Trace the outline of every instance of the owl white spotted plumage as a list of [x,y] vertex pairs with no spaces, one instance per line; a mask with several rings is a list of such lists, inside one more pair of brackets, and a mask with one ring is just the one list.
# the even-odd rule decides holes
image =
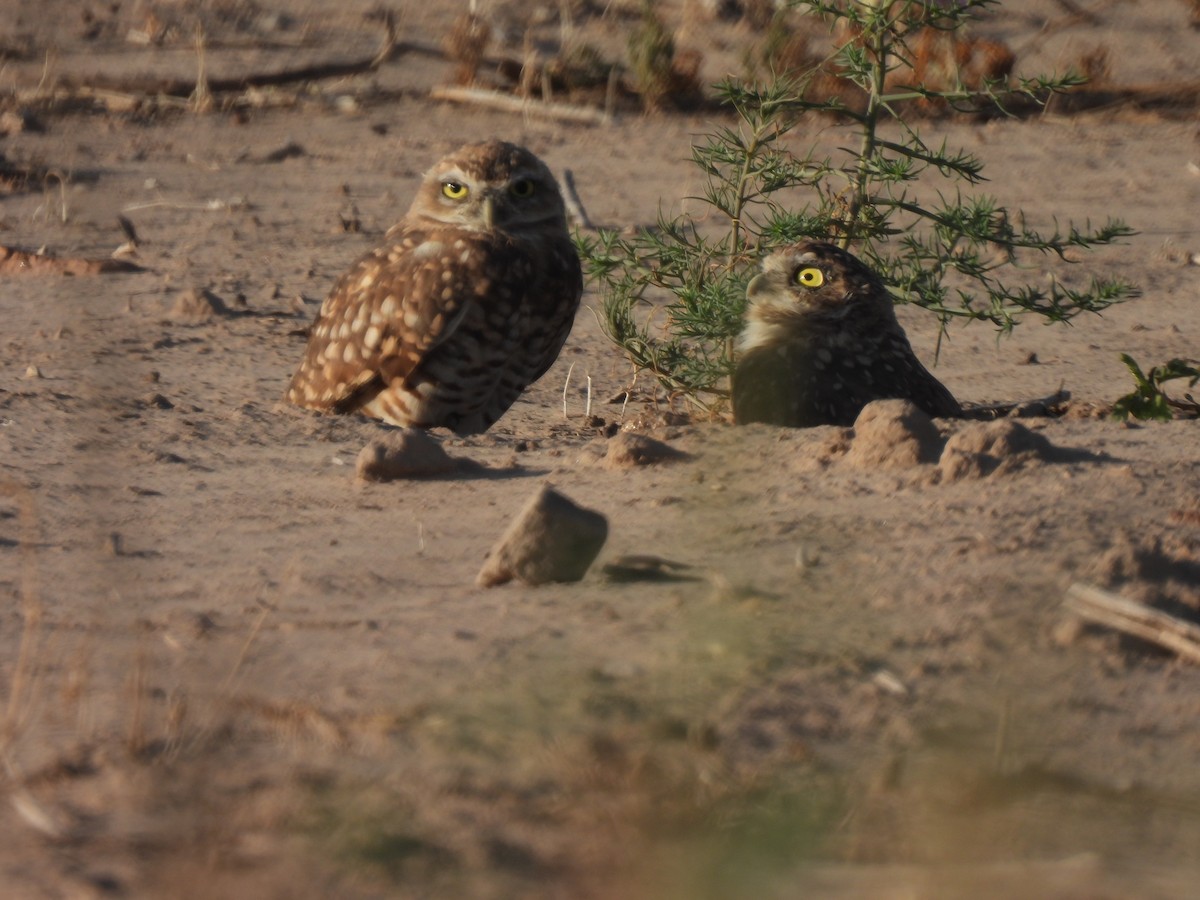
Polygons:
[[746,321],[738,343],[738,359],[732,376],[732,407],[737,424],[757,422],[789,427],[809,427],[828,424],[850,426],[869,401],[892,398],[909,399],[931,417],[956,417],[963,413],[954,396],[920,363],[895,315],[891,296],[881,279],[857,257],[829,243],[810,241],[777,250],[763,261],[762,272],[748,283]]
[[565,208],[557,183],[547,166],[526,148],[496,140],[464,146],[440,161],[427,173],[406,216],[388,232],[385,244],[362,258],[338,280],[314,321],[305,355],[287,390],[286,399],[301,407],[336,413],[360,412],[403,427],[447,427],[459,434],[483,433],[554,363],[569,333],[582,293],[581,265],[567,228]]

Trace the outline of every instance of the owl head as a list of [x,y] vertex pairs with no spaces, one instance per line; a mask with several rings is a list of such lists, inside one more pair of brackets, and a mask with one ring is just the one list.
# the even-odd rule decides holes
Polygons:
[[853,255],[831,244],[809,240],[771,253],[763,262],[761,273],[750,281],[747,288],[747,326],[739,343],[744,351],[796,330],[811,331],[827,328],[843,331],[847,328],[881,326],[896,322],[892,301],[885,286],[875,273]]
[[409,213],[409,218],[429,223],[483,231],[499,230],[512,233],[549,226],[566,228],[565,208],[556,180],[547,166],[527,149],[507,142],[492,140],[462,147],[438,162],[427,172]]

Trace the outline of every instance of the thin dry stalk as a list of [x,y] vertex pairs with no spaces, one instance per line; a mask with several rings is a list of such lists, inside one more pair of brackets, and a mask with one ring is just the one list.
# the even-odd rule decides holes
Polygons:
[[568,408],[568,391],[575,363],[573,361],[568,369],[564,382],[562,393],[562,407],[564,419],[569,419]]
[[214,103],[206,72],[206,39],[203,27],[197,24],[195,42],[198,61],[198,72],[195,88],[189,99],[189,105],[194,113],[207,113],[213,109]]
[[146,728],[146,706],[145,702],[147,679],[145,654],[144,649],[138,652],[133,669],[129,679],[129,690],[131,697],[131,706],[126,743],[127,748],[131,756],[140,757],[150,744]]
[[20,547],[22,570],[20,591],[22,600],[23,624],[17,659],[10,682],[9,695],[0,740],[0,751],[6,751],[28,720],[29,713],[35,705],[43,607],[41,602],[36,553],[37,539],[37,526],[34,496],[29,489],[12,481],[0,482],[0,496],[15,498],[19,507]]
[[576,223],[577,227],[589,230],[594,230],[595,226],[590,219],[581,201],[576,188],[573,172],[566,168],[563,172],[562,187],[562,192],[569,217]]
[[50,216],[51,202],[49,196],[51,190],[50,183],[52,179],[58,182],[60,207],[60,219],[63,224],[68,223],[69,215],[66,188],[68,178],[56,169],[47,173],[44,182],[46,200],[44,204],[47,220]]
[[221,693],[228,693],[233,685],[248,654],[263,626],[271,608],[264,605],[253,625],[246,639],[232,668],[221,686]]

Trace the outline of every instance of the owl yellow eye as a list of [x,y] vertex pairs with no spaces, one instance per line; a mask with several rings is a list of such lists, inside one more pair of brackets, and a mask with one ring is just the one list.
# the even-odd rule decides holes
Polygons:
[[453,200],[462,200],[467,197],[469,190],[467,186],[455,181],[447,181],[442,183],[442,194],[446,197]]
[[806,267],[799,270],[795,276],[795,281],[801,285],[810,288],[816,288],[821,286],[824,282],[824,274],[820,269],[813,267]]
[[532,196],[535,191],[534,183],[528,179],[521,179],[514,182],[509,189],[512,195],[519,198],[526,198]]

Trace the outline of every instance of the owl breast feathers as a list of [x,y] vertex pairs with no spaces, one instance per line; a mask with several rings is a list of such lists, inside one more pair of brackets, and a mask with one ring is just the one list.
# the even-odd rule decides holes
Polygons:
[[826,424],[851,426],[864,406],[875,399],[907,398],[932,417],[961,416],[961,407],[948,390],[920,364],[895,316],[891,297],[881,280],[855,256],[828,243],[806,242],[773,253],[763,262],[763,271],[748,284],[746,321],[738,343],[738,356],[732,380],[733,411],[737,424],[756,422],[792,427],[807,427]]
[[563,200],[550,170],[528,150],[500,141],[463,146],[428,172],[407,215],[388,232],[386,244],[363,257],[337,281],[314,321],[305,355],[285,395],[289,401],[306,408],[336,413],[360,412],[399,426],[446,427],[460,434],[484,432],[553,364],[570,330],[582,291],[581,266],[568,232]]

